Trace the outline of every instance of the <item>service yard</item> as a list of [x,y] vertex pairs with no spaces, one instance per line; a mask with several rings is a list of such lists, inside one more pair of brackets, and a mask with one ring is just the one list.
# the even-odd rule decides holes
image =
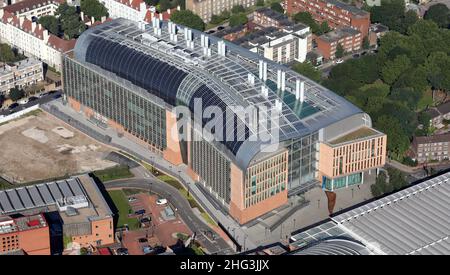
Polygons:
[[2,154],[2,158],[0,158],[0,176],[14,183],[20,183],[32,181],[62,177],[69,175],[108,168],[117,164],[104,158],[112,151],[105,146],[88,137],[50,115],[40,110],[17,119],[0,125],[0,143]]

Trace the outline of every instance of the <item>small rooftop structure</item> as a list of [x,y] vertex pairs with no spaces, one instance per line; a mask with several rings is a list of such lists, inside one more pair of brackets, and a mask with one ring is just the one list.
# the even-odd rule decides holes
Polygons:
[[327,142],[332,145],[336,145],[344,143],[350,141],[354,142],[354,141],[365,138],[374,136],[383,135],[382,133],[372,128],[366,127],[361,127],[349,133],[347,133],[342,136],[338,137],[334,139]]
[[10,233],[23,231],[40,228],[47,227],[47,223],[45,219],[41,213],[36,215],[27,216],[14,219],[7,216],[0,217],[0,234],[6,234]]

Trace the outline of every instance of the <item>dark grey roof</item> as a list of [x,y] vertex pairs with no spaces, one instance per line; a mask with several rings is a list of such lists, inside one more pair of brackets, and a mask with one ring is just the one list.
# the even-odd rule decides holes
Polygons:
[[340,1],[334,0],[328,0],[324,1],[327,2],[336,6],[340,8],[341,9],[346,10],[355,15],[360,16],[365,16],[369,15],[369,13],[354,6],[350,4],[345,3]]
[[446,133],[444,134],[440,134],[428,136],[418,136],[414,137],[415,142],[418,144],[434,143],[439,142],[450,142],[450,133]]
[[[85,194],[84,189],[78,179],[79,178],[71,178],[69,179],[56,182],[52,182],[5,190],[0,191],[0,214],[8,214],[41,207],[54,205],[57,199],[65,198]],[[72,188],[69,188],[69,181]],[[71,190],[76,190],[75,192]]]
[[440,116],[441,114],[439,112],[436,108],[430,108],[432,109],[428,109],[426,112],[432,119]]
[[442,104],[436,107],[439,112],[443,115],[448,114],[446,113],[450,113],[450,101],[447,102]]
[[337,41],[343,38],[350,36],[354,36],[361,32],[359,32],[359,31],[349,27],[341,27],[320,36],[318,37],[321,39],[330,43],[333,42]]
[[287,16],[283,14],[273,10],[267,7],[263,7],[265,8],[258,9],[254,12],[257,12],[262,14],[265,16],[277,21],[281,24],[287,26],[295,24],[289,20]]

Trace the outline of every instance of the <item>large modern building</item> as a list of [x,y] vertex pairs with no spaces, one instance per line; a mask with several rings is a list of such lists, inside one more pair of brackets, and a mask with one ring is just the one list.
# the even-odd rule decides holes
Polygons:
[[414,184],[409,187],[394,193],[351,209],[343,211],[320,223],[306,228],[294,233],[291,238],[290,248],[293,250],[292,254],[303,255],[313,254],[340,255],[431,255],[448,255],[450,251],[450,171]]
[[87,175],[80,176],[71,178],[64,180],[39,184],[0,191],[0,215],[6,215],[10,216],[19,214],[27,216],[38,215],[43,213],[53,218],[47,223],[58,224],[58,227],[62,227],[62,233],[64,237],[70,237],[72,243],[76,243],[83,247],[95,246],[110,244],[114,242],[114,234],[112,213],[101,192],[94,181]]
[[[271,210],[286,204],[288,195],[303,191],[309,186],[322,182],[324,187],[333,190],[350,185],[363,183],[363,174],[385,165],[386,136],[372,128],[370,117],[352,104],[329,90],[283,66],[239,46],[188,28],[155,19],[151,24],[137,23],[124,19],[117,19],[87,30],[80,37],[73,52],[64,58],[63,82],[66,99],[71,107],[87,116],[101,121],[120,132],[139,141],[174,165],[187,165],[190,176],[222,202],[232,216],[241,223],[245,223]],[[254,110],[243,115],[238,107]]]
[[369,13],[354,6],[337,0],[283,0],[283,6],[288,15],[293,15],[299,12],[309,12],[318,23],[327,22],[331,28],[340,27],[350,27],[360,31],[363,36],[364,37],[368,35],[370,24],[370,13]]

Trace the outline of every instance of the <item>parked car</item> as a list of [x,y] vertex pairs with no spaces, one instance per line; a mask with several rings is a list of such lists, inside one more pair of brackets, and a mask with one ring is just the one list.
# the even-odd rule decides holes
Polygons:
[[152,250],[151,252],[145,254],[148,255],[156,255],[162,253],[166,251],[166,248],[162,246],[155,246]]
[[354,53],[353,58],[359,58],[361,56],[359,54],[355,54]]
[[216,29],[218,30],[222,30],[226,28],[224,26],[220,26]]
[[27,104],[29,100],[27,98],[23,98],[25,99],[21,99],[20,101],[17,102],[22,105]]
[[28,98],[28,100],[29,102],[34,101],[38,99],[38,97],[34,96],[32,96]]
[[137,200],[135,197],[129,197],[128,200],[128,202],[133,202]]
[[142,248],[144,249],[143,250],[144,254],[148,254],[152,252],[153,252],[153,248],[150,246],[146,246]]
[[126,225],[122,227],[117,227],[116,230],[118,232],[122,232],[120,231],[124,232],[129,231],[129,227]]
[[145,209],[142,209],[135,211],[136,216],[137,215],[141,215],[145,213],[146,213]]
[[156,201],[157,206],[158,205],[163,205],[167,204],[167,199],[163,198],[159,199]]
[[119,248],[116,250],[116,254],[119,255],[129,255],[128,249],[126,248]]
[[146,238],[141,238],[137,241],[140,243],[147,243],[148,241],[148,239]]
[[19,104],[17,103],[12,103],[11,106],[10,104],[8,108],[11,110],[19,106]]
[[342,59],[338,59],[336,62],[336,64],[340,64],[344,62]]
[[147,217],[145,217],[141,219],[140,222],[143,223],[147,223],[151,222],[151,218]]

